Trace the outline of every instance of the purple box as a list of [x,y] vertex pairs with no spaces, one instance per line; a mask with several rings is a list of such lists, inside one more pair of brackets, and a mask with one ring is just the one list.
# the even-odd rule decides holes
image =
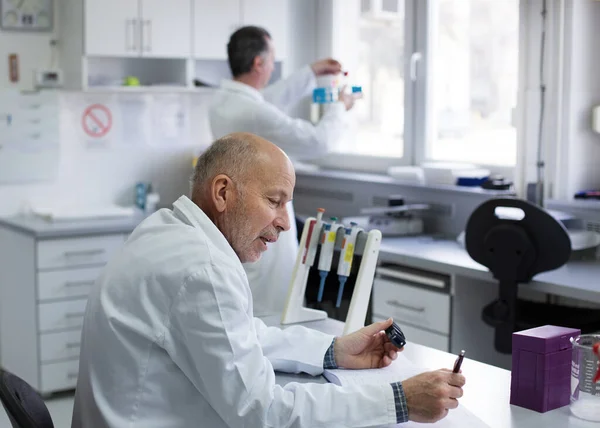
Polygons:
[[510,403],[516,405],[542,413],[569,404],[570,400],[570,385],[572,350],[570,339],[579,336],[581,332],[577,329],[548,325],[512,333],[512,362]]

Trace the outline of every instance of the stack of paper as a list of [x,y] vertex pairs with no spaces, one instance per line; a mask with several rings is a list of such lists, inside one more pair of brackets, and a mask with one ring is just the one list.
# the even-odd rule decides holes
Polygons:
[[[418,367],[400,353],[397,358],[390,366],[380,369],[354,370],[336,369],[323,371],[324,377],[330,382],[339,385],[360,385],[376,383],[383,384],[388,384],[394,382],[401,382],[409,378],[429,370]],[[470,412],[463,406],[459,404],[458,408],[450,410],[448,416],[434,424],[423,424],[414,422],[410,422],[393,426],[399,428],[422,427],[457,428],[483,428],[489,426],[482,421]]]
[[325,370],[323,374],[326,379],[330,382],[338,385],[384,383],[400,382],[425,371],[415,365],[402,354],[398,354],[398,358],[389,366],[381,369],[351,370],[341,369]]

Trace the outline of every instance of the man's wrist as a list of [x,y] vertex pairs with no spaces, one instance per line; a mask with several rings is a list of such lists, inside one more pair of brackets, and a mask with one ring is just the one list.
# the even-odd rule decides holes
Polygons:
[[335,349],[336,337],[334,337],[330,346],[326,352],[324,357],[323,364],[323,368],[326,369],[337,369],[338,367],[335,360]]
[[405,394],[401,382],[396,382],[390,384],[393,390],[396,413],[397,424],[408,422],[408,407]]

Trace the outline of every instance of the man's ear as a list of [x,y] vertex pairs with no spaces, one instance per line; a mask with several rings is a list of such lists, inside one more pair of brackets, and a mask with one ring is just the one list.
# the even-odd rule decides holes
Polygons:
[[264,60],[262,56],[258,55],[254,57],[253,61],[252,70],[254,71],[258,71],[262,70],[264,64]]
[[231,178],[224,174],[220,174],[213,178],[211,189],[211,197],[213,201],[214,206],[218,213],[222,213],[227,208],[228,204],[231,206],[234,196],[234,187]]

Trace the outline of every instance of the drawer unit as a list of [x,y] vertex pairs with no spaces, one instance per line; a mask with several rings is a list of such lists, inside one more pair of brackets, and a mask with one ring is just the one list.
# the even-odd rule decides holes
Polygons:
[[79,329],[57,333],[44,333],[39,336],[40,350],[40,356],[42,363],[46,363],[58,360],[75,359],[79,357],[81,341],[81,330]]
[[41,392],[49,392],[72,389],[76,387],[79,362],[78,359],[73,359],[68,361],[56,363],[42,364],[41,369]]
[[100,274],[102,269],[101,267],[95,267],[91,268],[84,268],[54,271],[41,271],[37,273],[37,297],[39,301],[79,297],[85,298],[89,293],[96,280]]
[[[406,338],[409,347],[411,342],[430,347],[447,352],[450,345],[449,336],[417,328],[401,322],[399,324]],[[383,321],[388,318],[374,316],[372,321],[376,322]]]
[[38,311],[39,332],[53,332],[58,330],[73,329],[81,329],[85,313],[85,309],[87,301],[86,299],[74,300],[39,304]]
[[373,299],[373,313],[386,317],[390,316],[397,320],[427,329],[446,334],[450,333],[450,295],[420,288],[385,279],[376,278],[374,282]]
[[106,263],[114,252],[120,248],[124,243],[124,239],[123,235],[110,235],[104,236],[48,240],[40,241],[37,244],[37,269],[50,269],[65,268],[89,265],[102,265]]
[[377,267],[373,288],[373,318],[379,320],[391,317],[399,324],[406,335],[408,341],[446,351],[450,350],[451,315],[450,276],[394,265],[387,264]]
[[[45,394],[72,389],[76,386],[80,351],[81,333],[89,293],[102,272],[105,265],[124,244],[126,239],[142,216],[129,220],[99,220],[47,222],[27,217],[11,219],[0,218],[0,341],[0,364],[25,380],[38,391]],[[28,99],[25,107],[29,111],[20,117],[42,125],[44,114],[52,112],[43,106],[42,100],[34,98]],[[36,119],[38,113],[42,119]]]

